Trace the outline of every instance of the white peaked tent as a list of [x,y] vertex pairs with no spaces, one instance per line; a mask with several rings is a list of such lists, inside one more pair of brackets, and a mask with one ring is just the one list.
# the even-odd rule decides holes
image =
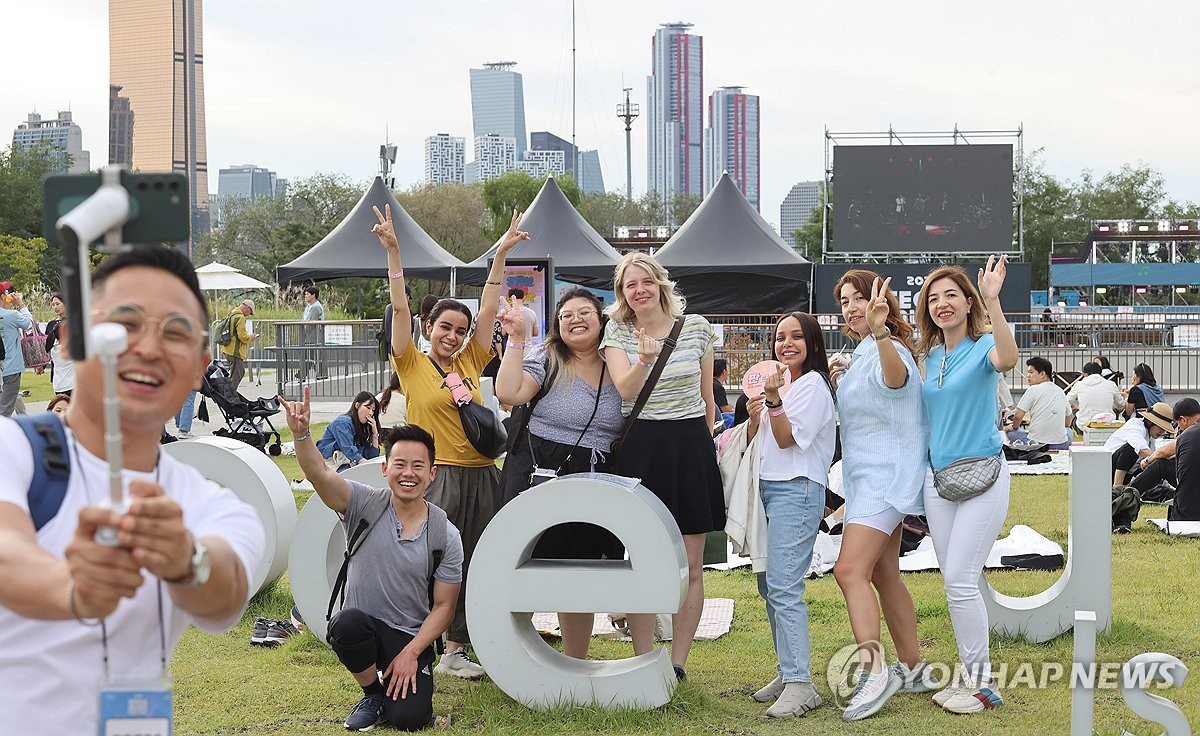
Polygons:
[[236,268],[218,262],[214,262],[195,269],[201,290],[208,291],[244,290],[262,288],[270,288],[270,285],[246,275]]

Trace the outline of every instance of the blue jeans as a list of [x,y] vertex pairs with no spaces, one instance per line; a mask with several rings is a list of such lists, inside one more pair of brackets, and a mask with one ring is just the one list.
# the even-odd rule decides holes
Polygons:
[[194,412],[194,407],[197,391],[191,391],[175,417],[176,429],[182,432],[190,432],[192,427]]
[[815,541],[824,510],[825,490],[822,485],[807,478],[799,477],[784,481],[759,480],[759,490],[767,518],[768,536],[767,570],[764,577],[766,605],[783,682],[810,682],[810,644],[807,605],[804,599],[805,577],[810,567]]

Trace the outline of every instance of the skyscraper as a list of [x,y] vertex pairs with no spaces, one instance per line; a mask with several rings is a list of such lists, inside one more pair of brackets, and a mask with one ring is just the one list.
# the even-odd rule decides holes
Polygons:
[[804,181],[794,185],[784,199],[780,208],[780,233],[785,241],[796,245],[794,235],[796,230],[800,229],[809,219],[813,211],[820,207],[823,182],[817,181]]
[[578,178],[580,188],[584,193],[605,194],[603,177],[597,149],[580,151],[580,174]]
[[[218,210],[222,217],[228,217],[235,213],[240,205],[264,198],[279,196],[286,187],[286,180],[279,179],[274,171],[251,164],[221,168],[218,174],[218,192],[217,196]],[[218,215],[210,210],[213,221],[219,224]],[[283,182],[282,191],[279,182]]]
[[424,183],[434,185],[449,183],[464,184],[465,146],[465,138],[455,137],[442,133],[425,138],[425,172]]
[[742,87],[728,86],[717,89],[709,98],[709,126],[705,131],[705,195],[714,187],[722,172],[727,172],[749,202],[760,212],[760,166],[759,99],[757,95],[743,94]]
[[577,148],[568,141],[547,131],[535,131],[530,134],[531,151],[562,151],[565,171],[571,173],[574,178],[578,179],[574,172],[576,162]]
[[[19,124],[14,131],[12,142],[13,146],[27,149],[42,144],[47,144],[59,150],[59,171],[63,173],[78,174],[90,171],[90,152],[82,149],[82,132],[80,126],[74,122],[70,111],[60,111],[57,118],[45,120],[36,112],[28,114],[26,122]],[[68,155],[71,160],[69,167],[67,161]]]
[[515,139],[516,159],[522,159],[528,144],[526,129],[522,74],[512,71],[515,61],[485,63],[482,69],[470,69],[470,77],[474,138],[478,138],[492,134]]
[[110,161],[126,163],[132,168],[146,172],[178,172],[188,176],[192,230],[189,254],[196,237],[207,229],[209,220],[203,77],[202,28],[202,0],[109,0],[110,66],[110,121],[116,118],[133,123],[127,138],[132,139],[132,152],[127,158],[121,148],[123,139],[110,137]]
[[702,37],[688,34],[690,23],[668,23],[661,26],[655,33],[652,44],[652,74],[647,79],[647,134],[648,190],[656,192],[663,200],[669,200],[678,194],[703,194],[703,60]]

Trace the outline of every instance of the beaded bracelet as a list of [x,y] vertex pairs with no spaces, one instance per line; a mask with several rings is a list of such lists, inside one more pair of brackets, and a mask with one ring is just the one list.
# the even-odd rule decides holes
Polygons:
[[402,268],[400,271],[394,272],[389,272],[388,275],[389,279],[401,279],[405,276]]

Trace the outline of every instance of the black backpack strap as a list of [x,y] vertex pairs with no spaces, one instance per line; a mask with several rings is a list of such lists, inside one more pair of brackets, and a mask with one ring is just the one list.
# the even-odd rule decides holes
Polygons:
[[18,415],[13,417],[25,434],[31,446],[33,461],[33,474],[27,495],[30,516],[36,530],[40,530],[55,517],[60,509],[68,489],[71,466],[65,427],[57,414],[47,412],[35,415]]
[[343,562],[336,577],[327,609],[326,621],[328,622],[332,617],[333,610],[336,604],[340,608],[344,606],[345,590],[348,579],[348,570],[351,557],[358,551],[370,529],[391,509],[391,504],[387,502],[383,511],[376,518],[374,522],[368,522],[366,518],[361,519],[349,536]]
[[[449,523],[447,515],[440,507],[427,502],[428,516],[426,533],[427,545],[429,551],[428,590],[429,607],[432,611],[434,603],[434,591],[435,573],[443,560],[448,532],[447,527]],[[444,651],[444,642],[441,636],[434,641],[435,653],[441,655]]]

